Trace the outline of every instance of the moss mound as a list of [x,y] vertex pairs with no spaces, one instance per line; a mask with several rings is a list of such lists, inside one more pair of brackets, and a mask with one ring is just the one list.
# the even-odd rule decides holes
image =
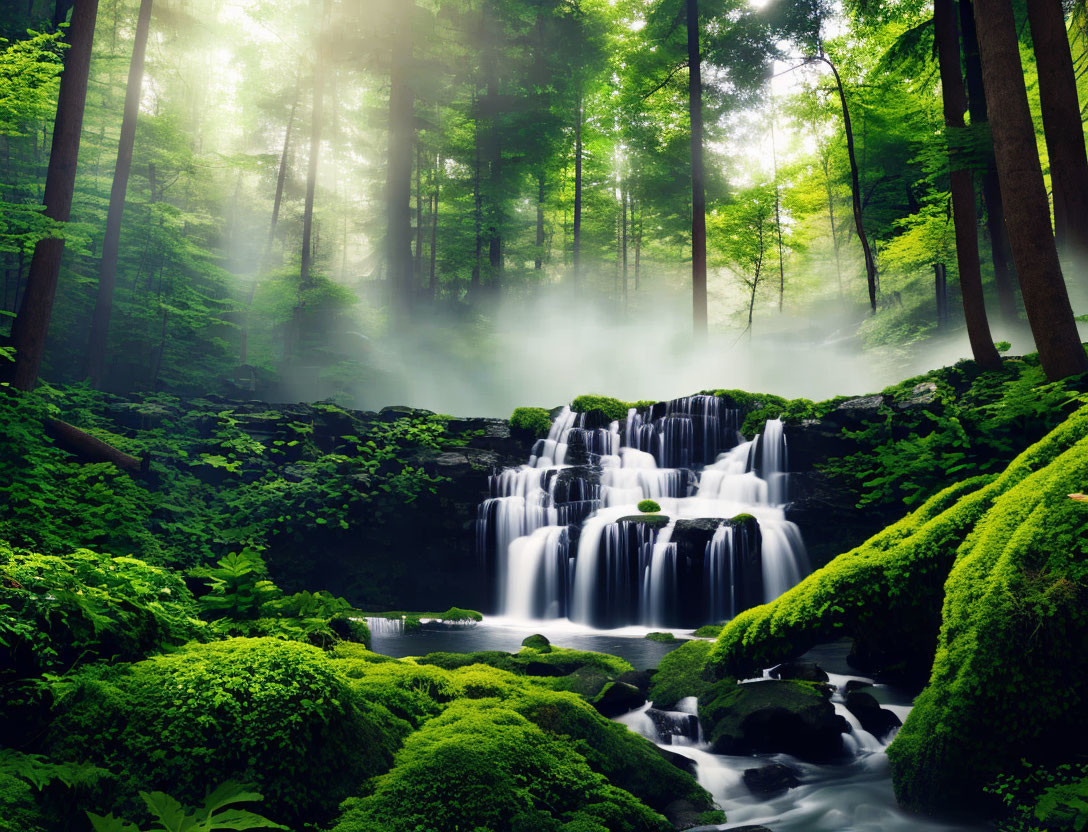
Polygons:
[[652,678],[649,694],[655,708],[666,710],[674,709],[680,700],[690,696],[701,697],[710,683],[703,678],[703,670],[711,650],[711,644],[706,641],[693,641],[686,642],[662,658],[657,671]]
[[885,663],[899,661],[912,673],[925,672],[935,652],[929,684],[889,751],[898,798],[910,808],[935,810],[980,803],[984,786],[1023,757],[1067,758],[1084,746],[1088,731],[1083,680],[1087,671],[1088,515],[1084,505],[1067,498],[1088,480],[1088,408],[1083,408],[1014,460],[995,480],[973,479],[940,492],[912,514],[815,573],[773,603],[744,612],[725,627],[707,663],[716,675],[746,675],[799,653],[818,642],[850,634],[863,655]]
[[509,420],[511,428],[528,433],[535,437],[547,437],[551,427],[551,418],[549,412],[543,408],[533,407],[519,407],[514,410]]
[[[116,773],[129,791],[164,791],[190,801],[203,795],[208,785],[228,780],[255,783],[265,797],[269,815],[280,821],[319,821],[331,817],[339,803],[363,781],[386,770],[407,726],[383,707],[358,697],[321,650],[304,644],[273,639],[232,639],[220,642],[195,645],[77,682],[52,728],[52,750],[55,759],[91,762]],[[376,672],[388,666],[376,663]]]

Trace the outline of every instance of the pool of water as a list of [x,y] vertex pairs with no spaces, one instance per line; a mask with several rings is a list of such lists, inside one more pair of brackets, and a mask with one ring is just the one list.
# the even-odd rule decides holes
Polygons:
[[[530,623],[488,618],[473,627],[455,627],[448,629],[425,629],[414,632],[384,632],[378,628],[372,628],[371,648],[376,652],[395,657],[420,656],[433,652],[472,652],[490,650],[517,652],[526,636],[536,633],[544,634],[555,646],[610,654],[626,659],[636,669],[656,668],[661,658],[683,642],[662,643],[644,638],[647,630],[638,628],[602,631],[560,621]],[[677,631],[676,636],[691,635]]]

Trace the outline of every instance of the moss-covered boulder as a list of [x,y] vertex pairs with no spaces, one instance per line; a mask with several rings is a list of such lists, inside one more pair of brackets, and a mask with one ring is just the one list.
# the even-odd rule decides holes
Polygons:
[[612,718],[628,712],[642,706],[646,700],[644,694],[635,686],[621,681],[614,681],[607,683],[592,700],[593,707],[604,716]]
[[655,709],[672,710],[682,698],[702,696],[710,683],[703,677],[704,666],[711,652],[710,642],[691,640],[662,657],[650,686],[649,695]]
[[551,652],[551,647],[550,642],[543,634],[534,634],[527,637],[521,642],[522,646],[542,652]]
[[734,755],[785,752],[806,760],[821,761],[832,759],[843,753],[842,734],[848,730],[847,722],[837,714],[822,690],[803,682],[769,680],[740,684],[727,678],[712,685],[699,700],[699,714],[703,729],[713,752]]
[[324,822],[361,782],[386,770],[408,726],[379,704],[361,699],[323,651],[305,644],[269,639],[237,639],[194,645],[123,668],[77,677],[67,691],[50,736],[50,751],[56,760],[92,763],[116,774],[127,790],[121,805],[136,805],[136,790],[164,791],[183,800],[196,800],[209,786],[228,780],[253,783],[265,797],[266,815],[283,823]]

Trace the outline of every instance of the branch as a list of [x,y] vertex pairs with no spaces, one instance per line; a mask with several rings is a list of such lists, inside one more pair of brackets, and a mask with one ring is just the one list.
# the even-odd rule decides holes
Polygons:
[[650,97],[665,87],[680,70],[688,67],[688,61],[685,61],[673,68],[667,75],[664,80],[649,91],[641,96],[641,99],[644,100]]

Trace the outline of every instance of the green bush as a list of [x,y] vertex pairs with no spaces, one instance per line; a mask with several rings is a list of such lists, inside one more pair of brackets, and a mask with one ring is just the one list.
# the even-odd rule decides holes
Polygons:
[[512,428],[518,430],[526,431],[537,437],[547,437],[551,427],[551,417],[548,411],[542,408],[532,407],[519,407],[514,410],[509,420]]
[[1037,832],[1041,830],[1064,829],[1080,832],[1088,827],[1088,763],[1047,766],[1022,765],[1016,774],[1003,774],[986,791],[1000,800],[1004,810],[995,825],[1000,832]]
[[624,402],[615,398],[591,394],[577,396],[571,403],[571,409],[580,413],[596,410],[603,412],[610,421],[621,421],[625,419],[630,408],[652,403],[643,402],[633,403]]
[[661,507],[657,502],[647,499],[639,502],[637,507],[640,512],[651,514],[657,513],[661,511]]
[[565,741],[549,735],[520,714],[493,700],[454,703],[410,737],[397,755],[395,768],[373,782],[371,794],[348,801],[333,832],[414,832],[425,829],[495,831],[511,830],[553,832],[580,828],[577,823],[614,832],[668,832],[673,828],[666,820],[592,770],[584,758]]
[[383,707],[360,698],[324,653],[308,645],[272,639],[236,639],[189,646],[171,654],[147,659],[129,667],[63,682],[55,691],[61,707],[49,741],[56,760],[88,760],[116,773],[127,788],[128,806],[134,805],[135,792],[168,789],[183,800],[199,799],[208,783],[232,780],[256,783],[267,798],[270,816],[281,822],[321,822],[364,780],[387,769],[405,727]]

